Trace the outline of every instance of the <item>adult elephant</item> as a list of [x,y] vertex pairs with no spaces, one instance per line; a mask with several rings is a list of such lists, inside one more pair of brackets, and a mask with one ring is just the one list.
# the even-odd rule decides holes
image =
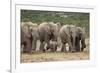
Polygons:
[[32,46],[32,35],[30,30],[30,26],[29,23],[31,22],[21,22],[21,49],[23,45],[23,52],[31,52]]
[[82,50],[83,52],[83,48],[87,47],[85,45],[85,40],[84,36],[86,35],[83,34],[83,30],[79,27],[77,27],[73,25],[64,25],[63,27],[62,25],[62,29],[61,27],[59,34],[60,32],[61,43],[62,41],[62,46],[61,51],[65,52],[66,50],[66,43],[68,43],[69,47],[69,51],[73,52],[78,51],[80,51],[80,40],[82,45],[81,51]]
[[39,47],[40,51],[44,52],[42,51],[45,51],[44,46],[46,42],[47,46],[46,48],[47,50],[50,49],[50,40],[55,41],[57,41],[58,33],[58,25],[52,22],[45,22],[41,23],[38,27],[39,37],[41,44],[40,45],[40,49]]
[[37,40],[39,40],[38,28],[38,24],[36,23],[32,23],[30,27],[31,32],[32,36],[32,51],[36,51],[37,45],[36,47],[37,44]]
[[[76,39],[76,51],[83,51],[85,47],[86,48],[86,44],[85,44],[85,36],[86,34],[85,34],[85,30],[80,27],[76,27],[77,28],[77,32],[78,32],[78,38]],[[81,48],[80,48],[80,42],[81,42]],[[79,38],[79,39],[78,38]]]

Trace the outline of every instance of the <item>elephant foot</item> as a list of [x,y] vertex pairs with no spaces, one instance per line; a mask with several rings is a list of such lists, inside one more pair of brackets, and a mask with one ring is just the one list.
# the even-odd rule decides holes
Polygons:
[[44,50],[43,48],[43,52],[46,52],[45,48]]
[[76,49],[76,52],[80,52],[80,49]]
[[47,45],[46,50],[49,50],[51,48],[48,46]]
[[65,52],[64,51],[62,47],[61,52]]
[[76,51],[75,50],[71,50],[71,48],[69,48],[69,52],[71,53],[75,53]]
[[34,53],[32,52],[31,50],[29,53],[30,55]]
[[71,47],[69,47],[69,52],[71,52]]
[[71,53],[75,53],[75,51],[71,51]]
[[76,51],[75,50],[71,50],[71,53],[75,53]]
[[83,52],[84,48],[81,48],[81,52]]
[[46,50],[45,49],[41,49],[40,52],[46,52]]
[[32,53],[36,52],[36,49],[32,49]]
[[56,51],[52,48],[51,47],[51,52],[55,52]]
[[61,49],[61,52],[67,52],[66,49]]
[[84,51],[84,48],[86,48],[86,45],[83,45],[85,46],[81,48],[81,51]]
[[27,53],[27,51],[23,51],[22,53]]
[[79,50],[75,52],[81,52]]
[[32,54],[34,52],[31,50],[26,53]]

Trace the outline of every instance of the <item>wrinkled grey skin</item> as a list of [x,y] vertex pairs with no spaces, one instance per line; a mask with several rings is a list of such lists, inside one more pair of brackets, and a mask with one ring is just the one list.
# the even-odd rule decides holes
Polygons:
[[38,24],[34,23],[33,22],[30,28],[32,36],[32,50],[35,51],[36,49],[36,45],[38,38],[39,40],[38,28]]
[[62,44],[62,46],[61,51],[66,52],[66,43],[68,43],[69,47],[69,51],[73,52],[80,51],[80,40],[82,45],[81,51],[83,51],[83,47],[84,49],[86,47],[85,42],[85,38],[83,37],[84,35],[82,29],[79,27],[77,27],[73,25],[66,25],[62,26],[62,28],[60,30],[60,36]]
[[[80,27],[76,27],[78,29],[78,33],[79,34],[78,37],[79,37],[79,40],[76,41],[76,43],[79,41],[79,43],[78,44],[76,44],[76,51],[84,51],[84,48],[86,48],[86,44],[85,44],[85,30]],[[81,48],[80,48],[80,42],[81,42]],[[79,46],[78,45],[79,45]]]
[[50,41],[50,50],[51,52],[55,52],[57,49],[58,43],[55,41]]
[[29,22],[21,22],[21,49],[23,45],[23,52],[29,52],[27,53],[31,52],[32,44],[32,37],[30,29],[29,30],[30,27],[28,23]]
[[45,51],[44,46],[46,42],[47,45],[46,49],[48,49],[46,50],[50,49],[50,40],[55,41],[57,41],[58,31],[58,25],[53,23],[54,22],[43,22],[45,23],[41,23],[38,27],[39,37],[41,44],[40,45],[40,49],[39,47],[40,51],[44,52],[42,51]]

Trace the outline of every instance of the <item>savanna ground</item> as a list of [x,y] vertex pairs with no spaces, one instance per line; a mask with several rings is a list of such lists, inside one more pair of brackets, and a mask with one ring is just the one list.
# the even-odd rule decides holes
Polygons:
[[89,56],[90,58],[89,53],[90,55],[89,50],[90,52],[89,43],[89,39],[86,39],[86,47],[83,52],[79,52],[73,53],[68,52],[64,53],[65,52],[58,52],[60,51],[56,52],[46,52],[44,53],[36,52],[32,54],[25,53],[21,53],[21,63],[25,63],[36,62],[43,62],[56,61],[64,61],[77,60],[89,60]]

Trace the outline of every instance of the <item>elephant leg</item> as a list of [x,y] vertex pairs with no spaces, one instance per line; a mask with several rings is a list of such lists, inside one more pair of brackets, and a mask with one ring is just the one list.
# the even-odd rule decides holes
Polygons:
[[61,50],[62,52],[66,52],[66,46],[64,42],[62,45],[62,49]]
[[81,51],[85,50],[83,49],[86,48],[85,40],[83,38],[81,41],[82,46],[81,49]]
[[20,48],[20,50],[23,54],[24,48],[24,46],[21,41]]
[[54,48],[50,48],[51,50],[51,52],[55,52]]
[[75,46],[76,52],[79,52],[80,50],[80,40],[78,39],[76,39]]
[[79,52],[80,50],[80,44],[79,42],[76,46],[76,51]]
[[36,51],[36,46],[37,40],[33,40],[32,43],[32,50]]
[[50,49],[50,47],[47,43],[46,50]]
[[21,44],[21,48],[23,48],[23,53],[26,53],[27,51],[27,47],[25,46],[27,46],[26,42],[24,42]]
[[51,41],[46,39],[47,47],[46,45],[46,50],[50,49],[50,42],[48,41]]
[[41,41],[40,46],[39,50],[40,48],[40,52],[45,52],[44,45],[45,45],[43,41]]
[[69,38],[68,43],[69,47],[69,51],[73,53],[74,52],[76,51],[75,48],[72,47],[72,43]]
[[27,52],[31,53],[32,51],[32,43],[30,39],[27,39],[26,44],[26,48]]
[[51,51],[54,52],[57,50],[57,45],[54,44],[50,46]]
[[71,47],[69,45],[69,52],[71,52]]
[[54,51],[57,51],[57,45],[55,45],[55,47]]

